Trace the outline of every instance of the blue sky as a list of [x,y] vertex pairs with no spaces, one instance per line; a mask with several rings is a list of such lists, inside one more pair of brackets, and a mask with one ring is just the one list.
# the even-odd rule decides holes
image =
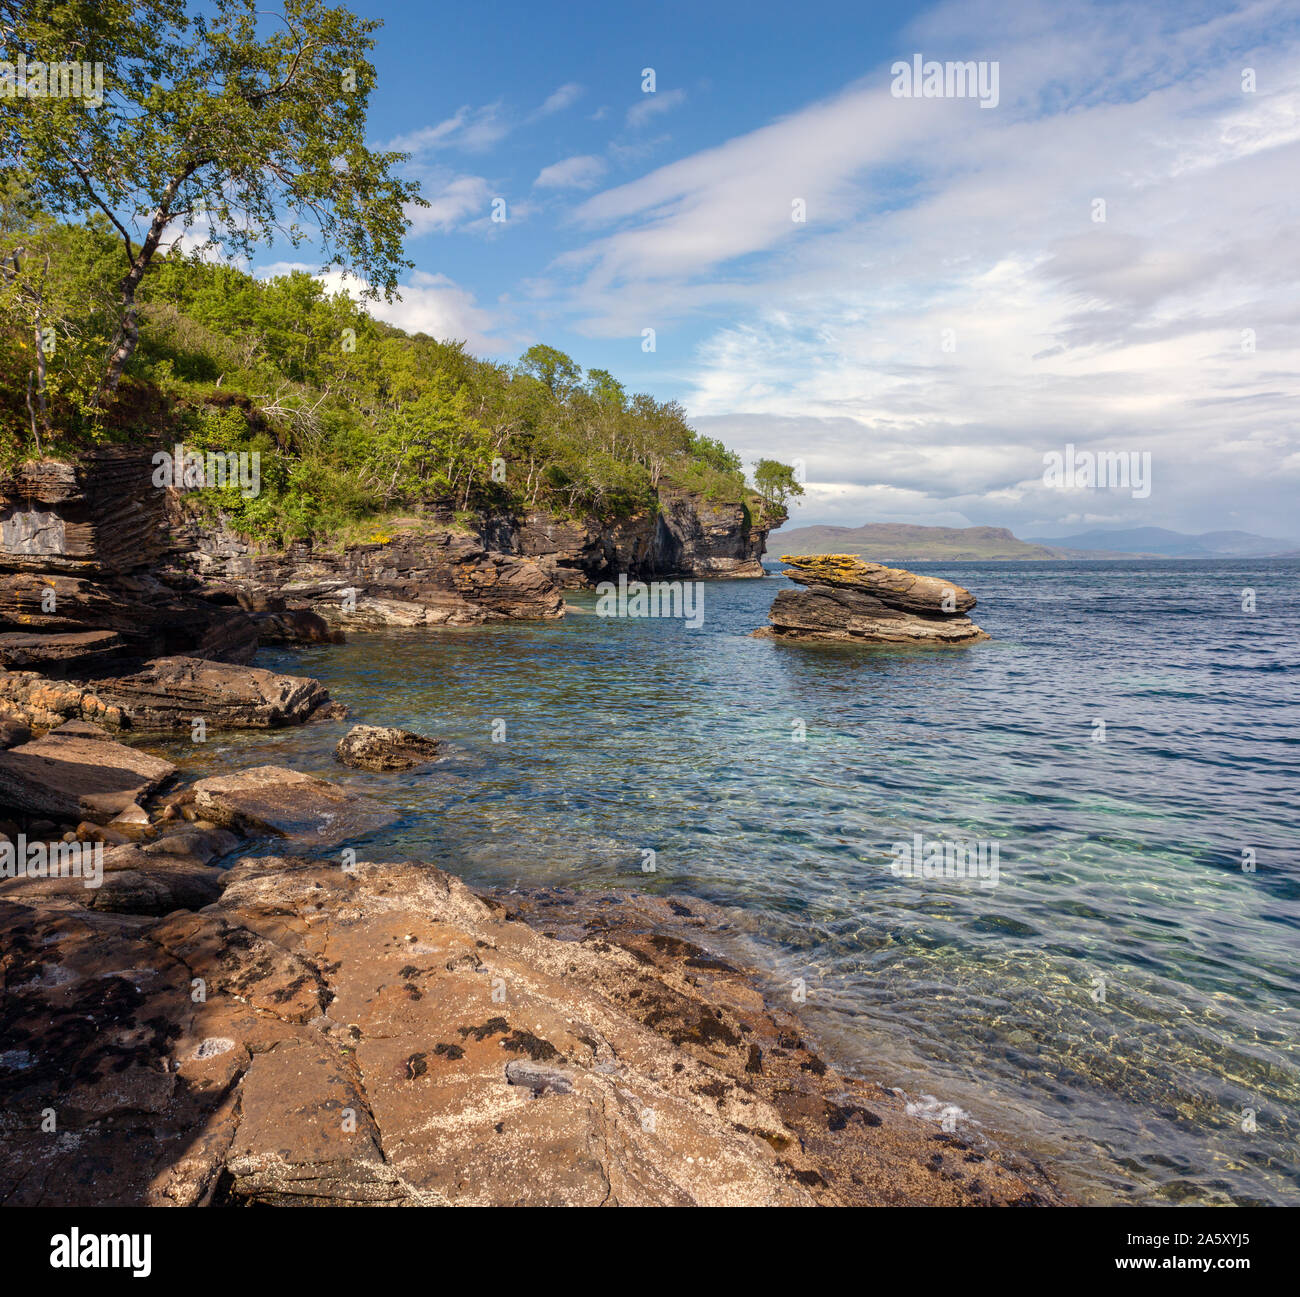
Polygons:
[[[634,389],[683,400],[696,426],[753,457],[799,460],[809,491],[795,521],[1009,525],[1022,536],[1143,525],[1299,534],[1300,309],[1296,237],[1300,166],[1300,12],[1294,0],[1136,5],[974,0],[959,4],[480,4],[457,8],[365,0],[356,11],[380,19],[372,141],[406,150],[432,208],[415,214],[402,302],[375,312],[407,328],[466,338],[475,353],[508,360],[539,339],[616,373]],[[1043,454],[1066,447],[1152,454],[1152,492],[1057,490],[1042,482]],[[999,100],[891,95],[891,64],[913,58],[997,62]],[[255,267],[263,274],[283,266],[272,251]],[[642,92],[644,68],[655,69],[655,93]],[[490,220],[498,198],[508,219]]]

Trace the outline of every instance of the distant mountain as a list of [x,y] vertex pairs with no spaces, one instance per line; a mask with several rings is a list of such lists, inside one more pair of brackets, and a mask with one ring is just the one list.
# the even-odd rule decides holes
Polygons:
[[985,526],[954,528],[901,524],[867,524],[859,527],[827,526],[799,527],[775,533],[769,544],[772,556],[847,553],[884,563],[948,561],[1033,560],[1156,557],[1172,558],[1265,557],[1300,554],[1300,541],[1264,537],[1240,531],[1216,531],[1194,536],[1154,527],[1115,531],[1096,531],[1060,538],[1017,539],[1008,529]]
[[827,526],[798,527],[775,534],[769,543],[772,553],[796,556],[823,553],[852,553],[878,562],[988,560],[1034,560],[1061,557],[1058,552],[1044,545],[1018,540],[1008,529],[992,527],[951,528],[900,524],[869,524],[859,527]]
[[1182,558],[1237,557],[1269,557],[1300,552],[1300,541],[1265,537],[1242,531],[1218,531],[1189,535],[1154,526],[1118,531],[1094,531],[1058,538],[1039,538],[1028,543],[1059,550],[1138,554]]

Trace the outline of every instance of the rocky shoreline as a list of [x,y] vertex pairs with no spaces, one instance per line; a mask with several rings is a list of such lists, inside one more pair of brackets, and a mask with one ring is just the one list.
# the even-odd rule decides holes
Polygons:
[[[500,896],[475,890],[427,862],[366,863],[364,840],[397,818],[391,807],[314,776],[271,765],[186,782],[173,764],[115,737],[335,721],[347,713],[317,681],[250,667],[258,643],[332,642],[343,625],[431,625],[563,614],[562,588],[609,562],[683,562],[690,546],[656,544],[643,519],[624,537],[524,526],[507,539],[523,556],[492,550],[430,521],[339,555],[238,553],[229,537],[208,531],[200,544],[172,517],[177,501],[144,494],[120,535],[108,500],[127,489],[140,460],[108,453],[80,467],[34,465],[0,489],[0,1122],[0,1203],[7,1205],[591,1204],[771,1205],[968,1204],[1049,1205],[1067,1200],[1033,1162],[909,1115],[902,1096],[835,1071],[806,1040],[796,1016],[764,1000],[757,972],[714,948],[730,916],[699,901],[543,889]],[[437,739],[358,725],[337,746],[340,762],[369,770],[405,769],[440,757]],[[694,569],[753,575],[763,538],[740,517],[720,516],[691,541]]]
[[[265,766],[151,796],[137,839],[105,850],[101,887],[86,887],[82,878],[12,878],[0,883],[0,1128],[0,1203],[7,1205],[637,1205],[1048,1205],[1066,1201],[1042,1169],[1020,1157],[907,1114],[902,1096],[837,1072],[806,1040],[796,1017],[765,1002],[754,973],[710,948],[731,921],[726,912],[693,899],[539,890],[480,894],[431,864],[243,853],[278,838],[288,853],[355,842],[393,817],[387,807],[319,779]],[[120,746],[103,734],[82,736],[111,754]]]

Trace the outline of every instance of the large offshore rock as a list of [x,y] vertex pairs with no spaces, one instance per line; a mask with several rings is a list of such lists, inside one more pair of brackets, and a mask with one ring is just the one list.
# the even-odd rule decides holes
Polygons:
[[[351,872],[326,862],[250,857],[226,873],[221,898],[202,912],[147,916],[0,903],[0,1200],[9,1205],[579,1205],[1052,1204],[1062,1198],[1040,1171],[1002,1150],[988,1158],[963,1139],[907,1114],[898,1096],[840,1074],[806,1046],[794,1017],[766,1006],[750,975],[658,926],[667,902],[606,903],[588,928],[573,897],[554,897],[571,939],[550,939],[431,865],[358,863]],[[58,1113],[58,1135],[41,1130],[48,1108]]]
[[782,574],[807,588],[779,591],[769,612],[770,628],[754,633],[778,638],[896,644],[953,645],[988,639],[988,635],[963,614],[976,605],[975,597],[963,588],[945,580],[871,563],[849,554],[782,558],[792,566]]
[[781,561],[790,565],[782,575],[807,586],[827,586],[857,591],[873,597],[885,606],[907,612],[943,615],[963,614],[976,606],[976,598],[970,592],[950,581],[870,562],[854,555],[812,555],[808,556],[783,556]]
[[194,806],[208,821],[248,834],[290,837],[303,846],[320,847],[344,843],[396,822],[397,814],[379,802],[320,779],[283,767],[261,766],[230,775],[204,778],[193,785]]
[[76,729],[66,734],[57,729],[43,737],[0,752],[0,806],[35,816],[46,816],[58,822],[105,824],[159,787],[175,774],[176,768],[167,761],[101,736],[88,736]]

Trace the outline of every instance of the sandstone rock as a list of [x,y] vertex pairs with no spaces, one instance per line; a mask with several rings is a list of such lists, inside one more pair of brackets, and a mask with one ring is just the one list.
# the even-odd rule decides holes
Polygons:
[[15,718],[0,717],[0,750],[5,750],[26,742],[31,738],[31,729],[26,723]]
[[[543,923],[560,913],[575,939],[550,940],[431,865],[359,863],[354,872],[304,860],[247,858],[226,874],[220,899],[204,911],[162,918],[0,903],[0,1129],[0,1200],[9,1205],[600,1204],[1024,1204],[1062,1201],[1043,1173],[1009,1154],[960,1156],[971,1144],[906,1114],[900,1100],[873,1085],[837,1074],[803,1042],[795,1019],[766,1007],[750,975],[658,925],[671,908],[659,898],[612,898],[593,908],[555,888],[537,903]],[[685,922],[722,928],[711,908],[692,902]],[[39,1130],[45,1108],[58,1112],[59,1136]]]
[[159,787],[176,773],[173,764],[139,750],[98,738],[54,730],[43,738],[0,752],[0,805],[29,814],[43,814],[67,822],[90,821],[105,825],[125,809]]
[[153,486],[150,452],[123,448],[102,448],[85,452],[76,463],[48,460],[27,463],[0,478],[0,569],[110,573],[130,571],[160,557],[166,544],[163,492]]
[[333,845],[357,839],[395,822],[397,814],[373,799],[343,789],[326,781],[282,767],[262,766],[233,775],[204,778],[193,785],[195,811],[218,824],[249,834],[291,837],[302,845],[320,847]]
[[336,758],[346,765],[375,771],[406,770],[435,759],[439,746],[437,741],[395,728],[359,725],[352,728],[340,741],[336,748]]
[[130,674],[93,682],[98,697],[107,706],[119,710],[129,728],[141,730],[188,730],[197,716],[214,728],[275,728],[304,721],[316,708],[328,702],[328,691],[317,679],[276,674],[268,670],[186,657],[154,659]]
[[92,669],[105,662],[121,658],[129,652],[126,640],[115,631],[91,631],[65,634],[42,634],[22,632],[0,633],[0,666],[12,669],[32,669],[50,673],[61,673]]
[[559,519],[543,511],[533,511],[518,519],[492,518],[485,522],[485,535],[492,546],[535,559],[563,588],[583,587],[625,572],[632,579],[647,580],[670,575],[696,576],[763,577],[762,559],[769,529],[784,519],[766,525],[754,522],[743,504],[713,502],[696,493],[662,485],[659,492],[659,510],[607,521]]
[[178,530],[206,591],[221,593],[254,610],[265,635],[294,635],[288,642],[300,642],[306,626],[291,609],[308,609],[334,628],[418,628],[442,625],[466,625],[499,620],[555,618],[563,615],[563,597],[552,579],[536,563],[486,549],[477,539],[427,519],[401,520],[390,537],[336,551],[299,542],[283,552],[258,550],[228,531],[192,517]]
[[798,557],[783,556],[781,560],[791,566],[782,574],[807,586],[848,588],[872,596],[887,607],[920,614],[962,614],[975,607],[976,599],[970,592],[952,582],[870,562],[854,555],[814,555]]
[[989,637],[963,614],[977,602],[971,593],[950,582],[868,562],[852,555],[818,555],[783,559],[793,565],[782,574],[808,587],[803,590],[784,590],[777,594],[768,615],[773,627],[755,633],[779,638],[877,643],[944,645],[970,643]]

